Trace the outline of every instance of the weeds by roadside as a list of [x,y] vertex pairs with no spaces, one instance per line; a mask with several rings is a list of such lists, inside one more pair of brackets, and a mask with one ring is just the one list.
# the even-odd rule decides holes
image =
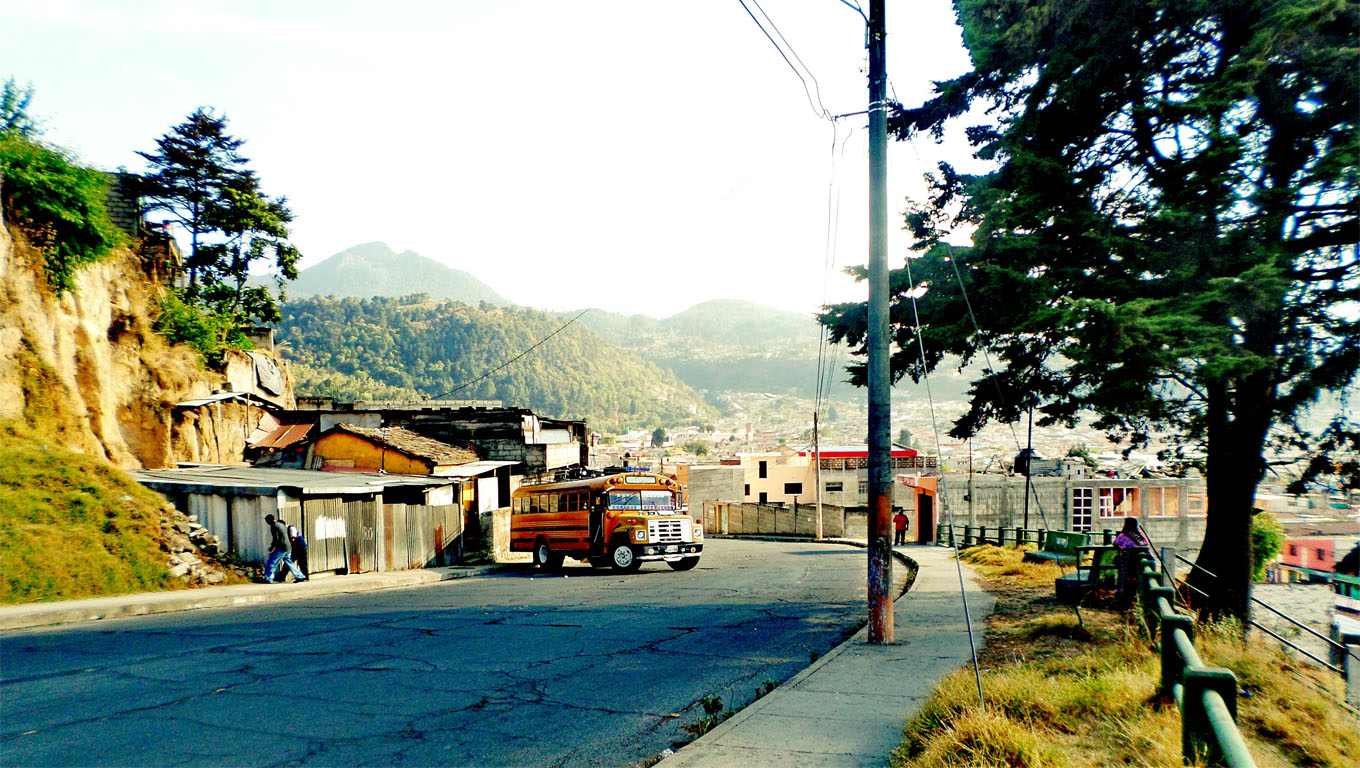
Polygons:
[[[959,671],[943,680],[921,711],[904,729],[904,740],[891,759],[897,768],[981,768],[988,765],[1039,768],[1078,766],[1181,766],[1180,716],[1174,703],[1159,695],[1160,662],[1134,616],[1094,607],[1083,608],[1081,623],[1072,609],[1056,602],[1052,581],[1061,571],[1055,565],[1022,563],[1020,551],[987,545],[962,551],[961,558],[973,565],[998,600],[980,657],[985,704],[980,704],[971,668]],[[1258,639],[1244,646],[1234,628],[1210,625],[1198,629],[1196,644],[1207,663],[1234,670],[1244,694],[1239,697],[1239,723],[1260,768],[1299,766],[1309,768],[1353,768],[1360,759],[1360,725],[1340,705],[1339,680],[1289,658]]]

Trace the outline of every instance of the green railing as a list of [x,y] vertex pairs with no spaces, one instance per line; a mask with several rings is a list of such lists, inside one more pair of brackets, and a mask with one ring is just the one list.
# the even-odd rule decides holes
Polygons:
[[[942,546],[956,547],[967,547],[988,543],[1000,546],[1028,544],[1034,544],[1042,549],[1045,543],[1048,529],[1027,529],[1022,527],[954,525],[940,527],[935,543]],[[1107,546],[1111,545],[1115,534],[1111,529],[1097,532],[1091,532],[1093,536],[1100,535],[1103,539],[1103,544]]]
[[1235,676],[1229,669],[1204,666],[1193,644],[1194,624],[1192,618],[1178,613],[1174,604],[1175,588],[1164,585],[1159,570],[1153,566],[1149,555],[1144,554],[1139,568],[1138,592],[1144,619],[1153,639],[1160,639],[1162,691],[1176,702],[1182,716],[1182,751],[1186,764],[1199,759],[1209,766],[1225,766],[1229,768],[1256,768],[1236,722],[1238,684]]

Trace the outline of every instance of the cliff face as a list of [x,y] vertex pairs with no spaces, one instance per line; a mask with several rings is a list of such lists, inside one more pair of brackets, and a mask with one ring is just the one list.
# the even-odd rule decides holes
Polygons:
[[[0,222],[0,422],[21,421],[59,441],[64,447],[105,458],[121,468],[172,466],[177,461],[239,463],[245,438],[259,421],[261,410],[230,402],[193,409],[174,408],[175,404],[231,386],[224,375],[202,369],[192,348],[170,345],[150,328],[161,287],[147,276],[138,256],[124,248],[103,262],[84,268],[77,274],[74,289],[59,298],[46,285],[39,256]],[[227,370],[249,364],[249,357],[239,352]],[[291,386],[283,401],[291,404]]]

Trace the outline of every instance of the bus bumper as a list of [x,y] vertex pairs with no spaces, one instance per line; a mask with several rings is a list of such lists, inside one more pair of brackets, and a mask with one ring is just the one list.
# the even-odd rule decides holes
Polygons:
[[682,557],[698,557],[703,549],[703,543],[677,543],[675,544],[646,544],[633,546],[637,560],[644,561],[649,561],[673,559],[678,559]]

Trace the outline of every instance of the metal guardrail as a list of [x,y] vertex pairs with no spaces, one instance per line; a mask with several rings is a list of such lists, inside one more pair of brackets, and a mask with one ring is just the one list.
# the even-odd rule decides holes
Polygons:
[[1138,567],[1138,592],[1145,622],[1153,639],[1160,639],[1162,691],[1174,699],[1182,715],[1182,755],[1187,764],[1199,760],[1210,766],[1223,766],[1227,768],[1256,768],[1236,721],[1238,684],[1235,676],[1229,669],[1205,666],[1193,644],[1194,624],[1192,618],[1178,613],[1174,603],[1175,589],[1162,584],[1161,574],[1148,555],[1144,554]]
[[[936,545],[952,547],[968,547],[983,544],[994,544],[998,546],[1033,544],[1042,549],[1046,540],[1048,529],[1027,529],[1023,527],[953,525],[941,526],[935,540]],[[1098,536],[1103,539],[1102,543],[1107,546],[1112,545],[1114,534],[1113,530],[1089,531],[1093,538]]]
[[[1267,609],[1300,630],[1305,631],[1324,643],[1330,649],[1343,657],[1350,653],[1347,646],[1318,632],[1312,628],[1275,608],[1253,595],[1251,599],[1253,604]],[[1324,667],[1344,677],[1345,673],[1344,667],[1322,659],[1253,619],[1249,619],[1248,623],[1254,628],[1262,631],[1276,640]],[[1199,565],[1177,554],[1176,560],[1204,573],[1212,578],[1218,578],[1215,574]],[[1184,586],[1206,597],[1202,591],[1186,583]]]

